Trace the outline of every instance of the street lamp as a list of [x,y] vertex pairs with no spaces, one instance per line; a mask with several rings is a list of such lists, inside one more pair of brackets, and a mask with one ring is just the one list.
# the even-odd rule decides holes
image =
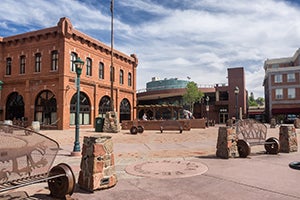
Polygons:
[[240,87],[236,86],[234,92],[236,96],[236,122],[238,122],[239,118],[238,104],[238,100],[239,88]]
[[80,101],[80,76],[82,72],[82,68],[84,64],[84,60],[83,62],[78,56],[74,62],[73,60],[73,64],[75,64],[76,68],[77,79],[76,81],[77,97],[76,108],[75,125],[75,139],[74,146],[72,154],[74,156],[78,156],[80,155],[80,151],[79,132],[79,119]]
[[207,106],[206,104],[207,118],[207,127],[209,127],[209,105],[208,104],[209,100],[209,96],[206,97]]

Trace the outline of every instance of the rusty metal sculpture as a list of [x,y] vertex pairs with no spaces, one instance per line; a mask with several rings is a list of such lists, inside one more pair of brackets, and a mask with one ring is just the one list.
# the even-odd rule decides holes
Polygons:
[[266,139],[267,133],[267,129],[266,125],[257,121],[253,119],[245,119],[243,120],[239,120],[235,125],[238,138],[237,144],[238,148],[239,155],[244,158],[248,156],[249,155],[251,151],[251,147],[249,146],[260,145],[264,145],[266,152],[270,154],[276,154],[279,152],[280,146],[279,140],[277,138],[273,137]]
[[75,187],[75,178],[71,168],[66,164],[61,163],[52,168],[51,167],[59,149],[59,146],[57,142],[45,136],[31,130],[16,126],[3,124],[0,124],[0,193],[9,190],[44,181],[48,181],[49,188],[52,196],[58,198],[65,198],[66,195],[72,195]]

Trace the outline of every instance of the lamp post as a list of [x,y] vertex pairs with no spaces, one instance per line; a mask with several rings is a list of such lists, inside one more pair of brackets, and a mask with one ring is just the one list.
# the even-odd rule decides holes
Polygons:
[[110,8],[111,12],[111,73],[110,71],[111,75],[111,89],[110,87],[111,91],[111,111],[114,111],[114,102],[113,93],[114,71],[114,65],[113,61],[114,51],[113,52],[114,45],[113,47],[114,43],[114,37],[113,32],[114,34],[113,26],[114,14],[114,0],[111,0],[111,4]]
[[206,97],[207,106],[206,104],[207,118],[207,127],[209,127],[209,104],[208,106],[209,100],[209,96]]
[[238,100],[239,88],[240,87],[236,86],[234,92],[236,96],[236,122],[238,122],[239,118],[238,104]]
[[74,146],[72,154],[74,156],[78,156],[80,155],[80,151],[79,132],[79,119],[80,101],[80,76],[82,72],[82,68],[84,64],[84,60],[83,62],[79,57],[73,62],[75,64],[76,68],[77,79],[76,80],[77,97],[76,108],[75,125],[75,139]]

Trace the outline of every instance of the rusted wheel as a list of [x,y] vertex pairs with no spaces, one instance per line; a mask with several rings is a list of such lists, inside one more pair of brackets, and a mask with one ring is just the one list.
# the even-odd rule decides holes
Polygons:
[[289,165],[290,168],[300,170],[300,162],[291,162]]
[[138,133],[143,133],[144,131],[144,127],[140,125],[136,128],[138,129]]
[[66,175],[64,176],[57,177],[48,180],[48,186],[50,191],[50,195],[55,198],[63,199],[68,195],[72,195],[74,191],[76,182],[74,174],[70,166],[64,163],[60,163],[51,169],[49,173],[49,177],[52,177],[58,175]]
[[264,146],[267,153],[272,154],[278,154],[278,153],[280,149],[280,144],[277,138],[273,137],[270,137],[272,138],[268,138],[265,142],[265,145]]
[[238,140],[237,143],[238,151],[239,155],[241,158],[245,158],[251,153],[251,149],[250,145],[247,141],[243,140]]
[[136,126],[132,126],[130,130],[130,133],[133,134],[137,134],[138,132],[138,128]]

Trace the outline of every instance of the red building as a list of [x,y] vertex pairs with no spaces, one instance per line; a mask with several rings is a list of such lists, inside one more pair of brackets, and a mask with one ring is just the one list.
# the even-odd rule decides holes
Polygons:
[[298,49],[292,57],[271,59],[267,59],[264,64],[265,76],[263,84],[265,93],[265,109],[267,120],[274,118],[279,122],[291,122],[295,118],[299,116],[300,112],[300,49]]
[[0,78],[3,83],[0,105],[1,107],[0,120],[14,120],[39,121],[42,127],[51,125],[59,129],[67,129],[73,127],[75,123],[76,93],[76,88],[75,83],[76,77],[75,66],[73,62],[76,58],[80,57],[85,63],[82,71],[80,85],[80,123],[82,127],[94,127],[95,118],[100,114],[103,114],[110,110],[111,79],[114,79],[113,90],[114,109],[119,113],[120,122],[124,119],[135,119],[135,114],[132,109],[136,104],[136,70],[138,63],[137,57],[134,54],[129,56],[119,51],[114,50],[114,65],[111,69],[111,51],[110,47],[95,39],[73,28],[71,21],[66,18],[61,18],[56,26],[36,31],[8,37],[0,38],[0,61],[1,65]]
[[[245,88],[245,83],[244,68],[240,67],[241,68],[228,68],[228,83],[221,84],[217,84],[213,86],[199,86],[199,90],[204,93],[204,97],[198,102],[194,104],[194,111],[193,115],[197,118],[208,118],[218,123],[226,123],[227,119],[236,118],[237,112],[240,118],[248,116],[247,101],[247,92]],[[169,87],[166,86],[156,90],[147,88],[146,91],[137,94],[138,101],[138,105],[182,105],[183,103],[182,97],[185,92],[185,87],[176,88],[176,78],[172,81],[173,85]],[[141,113],[136,114],[141,117],[143,113],[140,109]],[[161,81],[170,82],[169,78]],[[182,86],[182,80],[177,80],[181,82],[178,84]],[[240,90],[236,94],[236,87]]]

